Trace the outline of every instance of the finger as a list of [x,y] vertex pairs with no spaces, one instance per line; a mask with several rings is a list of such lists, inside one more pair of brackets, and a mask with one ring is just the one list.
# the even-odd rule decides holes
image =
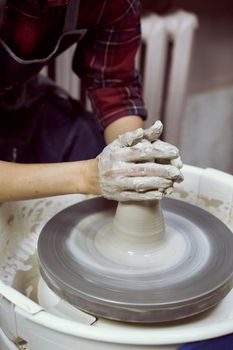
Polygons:
[[161,192],[154,190],[156,191],[150,191],[143,193],[138,193],[130,191],[125,191],[121,192],[118,196],[117,201],[128,201],[132,200],[134,201],[153,200],[161,200],[164,196],[165,195]]
[[172,165],[178,168],[179,169],[181,169],[183,166],[183,162],[182,162],[180,157],[178,157],[176,158],[171,160],[171,165]]
[[154,160],[153,151],[153,145],[147,140],[142,140],[135,145],[131,147],[119,148],[115,150],[112,154],[112,158],[119,161],[129,162],[146,161]]
[[128,147],[136,144],[143,139],[143,133],[144,133],[142,128],[138,128],[138,129],[124,133],[124,134],[118,136],[118,140],[122,146]]
[[167,195],[171,195],[173,192],[174,187],[172,186],[173,187],[169,187],[164,190],[164,194]]
[[129,178],[125,177],[126,178],[121,178],[115,179],[110,187],[114,187],[114,190],[119,191],[123,191],[128,190],[138,192],[144,192],[154,190],[158,190],[162,191],[167,188],[172,186],[172,181],[167,179],[164,179],[160,177],[138,177],[134,178],[130,177]]
[[158,139],[160,136],[162,132],[163,128],[163,124],[158,120],[149,128],[144,130],[144,137],[148,140],[152,142]]
[[116,151],[111,156],[116,160],[127,162],[153,161],[158,160],[167,161],[178,157],[179,153],[178,149],[174,146],[159,140],[158,140],[151,144],[148,140],[143,140],[132,147],[116,149]]
[[152,144],[153,146],[153,153],[155,158],[160,159],[160,158],[165,159],[173,159],[178,157],[179,156],[179,152],[178,148],[173,145],[170,144],[162,141],[161,140],[157,140]]
[[123,166],[113,169],[108,170],[103,174],[106,176],[130,176],[134,177],[141,176],[155,176],[174,180],[179,178],[182,177],[179,169],[171,165],[163,165],[151,162],[146,162],[148,163],[138,164],[132,164],[128,163],[120,164]]
[[178,176],[174,181],[178,183],[182,182],[184,179],[184,177],[182,173],[180,172],[179,178]]

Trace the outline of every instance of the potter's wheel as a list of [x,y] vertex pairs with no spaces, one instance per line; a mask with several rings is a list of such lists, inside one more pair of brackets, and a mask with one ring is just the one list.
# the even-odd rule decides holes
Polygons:
[[[231,232],[220,220],[203,210],[192,205],[172,199],[163,199],[161,203],[166,224],[166,233],[163,237],[159,234],[155,237],[147,233],[147,227],[143,233],[143,240],[139,237],[125,236],[123,230],[115,238],[112,223],[118,203],[101,198],[95,198],[69,207],[53,217],[42,230],[38,243],[39,262],[42,276],[50,288],[57,294],[82,310],[98,316],[117,320],[133,322],[159,322],[175,320],[197,314],[215,305],[228,293],[232,286],[233,272],[233,237]],[[132,219],[132,224],[137,222],[137,214]]]

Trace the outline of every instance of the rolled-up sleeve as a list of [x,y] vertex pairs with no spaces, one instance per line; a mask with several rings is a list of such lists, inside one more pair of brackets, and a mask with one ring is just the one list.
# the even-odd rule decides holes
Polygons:
[[141,40],[140,31],[140,1],[136,0],[120,0],[116,1],[110,1],[101,15],[101,18],[95,28],[88,30],[86,34],[79,43],[74,56],[73,65],[73,70],[78,74],[87,90],[101,127],[103,129],[108,125],[119,118],[129,115],[137,115],[146,118],[146,112],[142,96],[142,92],[140,78],[135,68],[135,55]]

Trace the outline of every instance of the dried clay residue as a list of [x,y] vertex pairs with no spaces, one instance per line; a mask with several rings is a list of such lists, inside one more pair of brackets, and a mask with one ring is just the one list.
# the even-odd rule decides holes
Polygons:
[[210,198],[203,196],[199,195],[198,198],[199,200],[203,201],[203,203],[205,207],[213,207],[217,209],[218,208],[222,205],[224,204],[223,201],[217,199],[211,198]]
[[173,192],[179,194],[180,198],[184,199],[188,197],[189,196],[189,192],[186,191],[178,188],[173,188]]
[[8,218],[7,223],[9,225],[11,225],[13,223],[14,219],[14,215],[10,215]]

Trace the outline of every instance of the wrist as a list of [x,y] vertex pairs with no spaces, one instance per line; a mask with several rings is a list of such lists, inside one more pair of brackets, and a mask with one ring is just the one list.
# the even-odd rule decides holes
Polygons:
[[82,163],[81,178],[82,179],[81,183],[82,189],[82,193],[87,194],[100,194],[99,179],[98,158],[94,158],[96,159],[91,159],[86,161],[80,162]]

